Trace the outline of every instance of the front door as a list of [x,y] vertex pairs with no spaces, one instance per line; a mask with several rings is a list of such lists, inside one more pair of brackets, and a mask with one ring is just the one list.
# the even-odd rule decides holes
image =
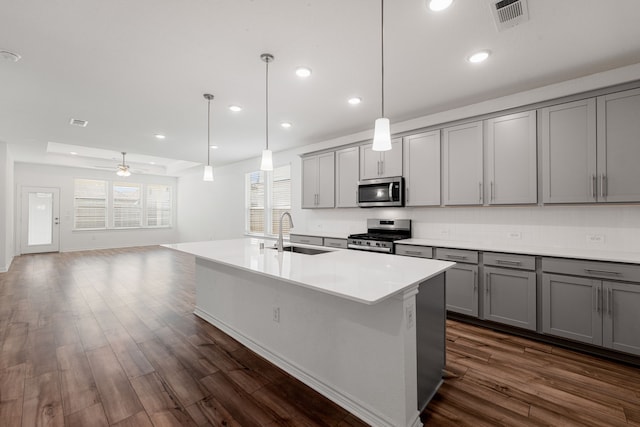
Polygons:
[[59,189],[55,188],[33,187],[22,187],[21,222],[21,254],[27,254],[32,253],[55,252],[59,252]]

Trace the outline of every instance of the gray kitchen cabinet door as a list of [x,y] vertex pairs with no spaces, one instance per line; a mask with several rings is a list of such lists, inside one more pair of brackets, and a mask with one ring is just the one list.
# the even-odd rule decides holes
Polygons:
[[302,158],[302,208],[327,208],[334,207],[335,181],[335,177],[334,152],[333,152]]
[[478,267],[474,265],[457,264],[445,273],[446,287],[446,304],[447,310],[476,317],[478,316]]
[[531,204],[537,202],[537,156],[536,133],[536,111],[528,111],[490,119],[485,122],[487,136],[486,143],[486,154],[487,176],[485,180],[488,204],[494,205],[505,204]]
[[473,122],[443,129],[443,205],[483,205],[483,122]]
[[594,98],[577,101],[541,109],[542,195],[543,203],[582,203],[595,202],[597,190],[596,151],[596,102]]
[[640,157],[640,89],[637,89],[598,97],[597,102],[598,132],[598,162],[599,200],[609,202],[635,202],[640,201],[640,169],[638,165]]
[[357,197],[359,174],[359,151],[357,146],[336,151],[336,207],[357,207]]
[[440,147],[441,143],[440,138],[440,130],[405,137],[403,144],[405,187],[406,194],[404,203],[408,206],[429,206],[440,205],[440,193],[441,187],[440,174]]
[[321,208],[333,208],[335,205],[335,152],[323,154],[318,156],[319,171],[318,182],[318,202],[316,207]]
[[640,284],[622,283],[603,281],[603,310],[604,314],[603,327],[603,345],[612,349],[629,353],[640,355]]
[[542,287],[542,328],[544,333],[596,345],[602,345],[602,290],[601,281],[591,279],[551,274],[543,274]]
[[484,303],[483,318],[488,320],[536,331],[536,273],[532,271],[527,271],[490,267],[484,267]]
[[372,144],[360,146],[360,179],[362,180],[389,177],[402,176],[402,138],[394,138],[391,142],[392,146],[391,150],[383,152],[372,150]]

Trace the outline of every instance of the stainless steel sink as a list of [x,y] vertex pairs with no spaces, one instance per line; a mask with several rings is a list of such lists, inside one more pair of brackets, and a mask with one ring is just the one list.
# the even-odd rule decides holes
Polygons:
[[[315,255],[330,252],[332,252],[329,250],[318,249],[312,248],[293,246],[286,246],[282,249],[285,251],[310,255]],[[274,247],[270,247],[270,249],[278,249]]]

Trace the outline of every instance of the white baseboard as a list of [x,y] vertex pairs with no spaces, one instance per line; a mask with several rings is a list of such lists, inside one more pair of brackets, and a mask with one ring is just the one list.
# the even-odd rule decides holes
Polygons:
[[8,261],[7,265],[3,267],[0,267],[0,273],[3,273],[8,272],[14,258],[12,255]]
[[[399,427],[386,417],[353,397],[312,376],[294,363],[266,348],[241,332],[237,330],[198,307],[194,311],[195,315],[212,324],[250,349],[285,371],[343,408],[373,426],[386,427]],[[416,409],[414,421],[408,423],[407,427],[418,427],[423,426],[419,418],[419,413]]]

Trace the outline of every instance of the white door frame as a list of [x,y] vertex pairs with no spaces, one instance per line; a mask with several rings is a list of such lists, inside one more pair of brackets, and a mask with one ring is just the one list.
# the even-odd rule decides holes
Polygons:
[[[23,254],[53,252],[59,252],[60,228],[60,206],[59,197],[60,189],[56,187],[22,186],[19,193],[20,197],[20,213],[19,217],[20,223],[20,253]],[[29,201],[28,194],[34,192],[51,193],[53,198],[52,209],[52,239],[51,244],[33,245],[28,245],[29,207],[28,205]]]

